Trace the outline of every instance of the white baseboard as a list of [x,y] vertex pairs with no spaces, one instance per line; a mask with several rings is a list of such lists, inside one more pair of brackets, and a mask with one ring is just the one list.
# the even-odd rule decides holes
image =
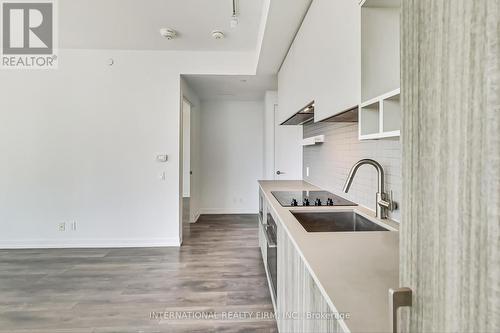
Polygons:
[[179,238],[157,238],[153,239],[106,239],[60,240],[0,240],[0,249],[36,249],[59,248],[115,248],[138,247],[179,247],[180,243]]
[[201,209],[200,210],[200,214],[205,214],[209,215],[216,214],[258,214],[258,211],[253,209],[247,209],[243,208],[241,209],[235,208],[237,209],[227,208],[203,208]]

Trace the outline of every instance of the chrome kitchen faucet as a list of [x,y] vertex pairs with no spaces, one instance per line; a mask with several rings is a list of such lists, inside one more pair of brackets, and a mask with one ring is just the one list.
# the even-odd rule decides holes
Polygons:
[[377,161],[370,159],[363,159],[354,164],[354,165],[351,169],[345,184],[343,190],[346,194],[348,192],[352,184],[355,175],[360,166],[367,164],[372,166],[376,168],[378,176],[378,190],[376,194],[376,217],[383,219],[388,219],[388,211],[393,211],[397,207],[396,203],[392,199],[392,190],[390,196],[390,198],[384,191],[384,171],[381,165]]

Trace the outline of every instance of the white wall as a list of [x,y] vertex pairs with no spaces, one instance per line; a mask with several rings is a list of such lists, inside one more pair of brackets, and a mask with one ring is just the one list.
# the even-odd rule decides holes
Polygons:
[[201,112],[201,161],[202,175],[201,212],[206,214],[215,213],[258,213],[258,187],[257,180],[263,177],[263,143],[264,103],[260,101],[202,101]]
[[[51,71],[1,71],[0,80],[0,247],[121,246],[179,245],[181,172],[180,167],[180,73],[193,74],[251,74],[255,68],[253,53],[114,51],[60,50],[60,69]],[[69,222],[74,220],[78,221],[78,231],[59,232],[57,227],[60,222]],[[159,163],[154,159],[159,152],[169,154],[168,163]],[[109,57],[115,58],[115,66],[106,66]],[[160,174],[165,171],[166,179],[161,181]]]

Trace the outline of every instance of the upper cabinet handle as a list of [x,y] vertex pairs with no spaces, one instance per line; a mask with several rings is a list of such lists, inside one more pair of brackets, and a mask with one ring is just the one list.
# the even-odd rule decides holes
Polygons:
[[412,289],[405,287],[394,289],[389,289],[389,302],[390,316],[390,320],[392,327],[392,333],[398,333],[398,320],[397,311],[399,307],[403,307],[412,306]]

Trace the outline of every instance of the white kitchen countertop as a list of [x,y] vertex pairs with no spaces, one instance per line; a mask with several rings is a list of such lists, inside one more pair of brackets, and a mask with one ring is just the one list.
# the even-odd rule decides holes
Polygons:
[[[350,314],[350,318],[344,321],[351,332],[391,332],[391,327],[389,319],[388,290],[399,286],[399,232],[395,231],[387,232],[318,232],[308,233],[289,211],[338,211],[353,210],[375,221],[374,212],[360,206],[338,207],[282,207],[271,193],[271,191],[287,191],[318,190],[319,188],[303,181],[258,181],[264,194],[280,224],[286,231],[302,257],[311,274],[333,311]],[[378,223],[394,230],[398,230],[399,224],[392,221],[376,220]]]

